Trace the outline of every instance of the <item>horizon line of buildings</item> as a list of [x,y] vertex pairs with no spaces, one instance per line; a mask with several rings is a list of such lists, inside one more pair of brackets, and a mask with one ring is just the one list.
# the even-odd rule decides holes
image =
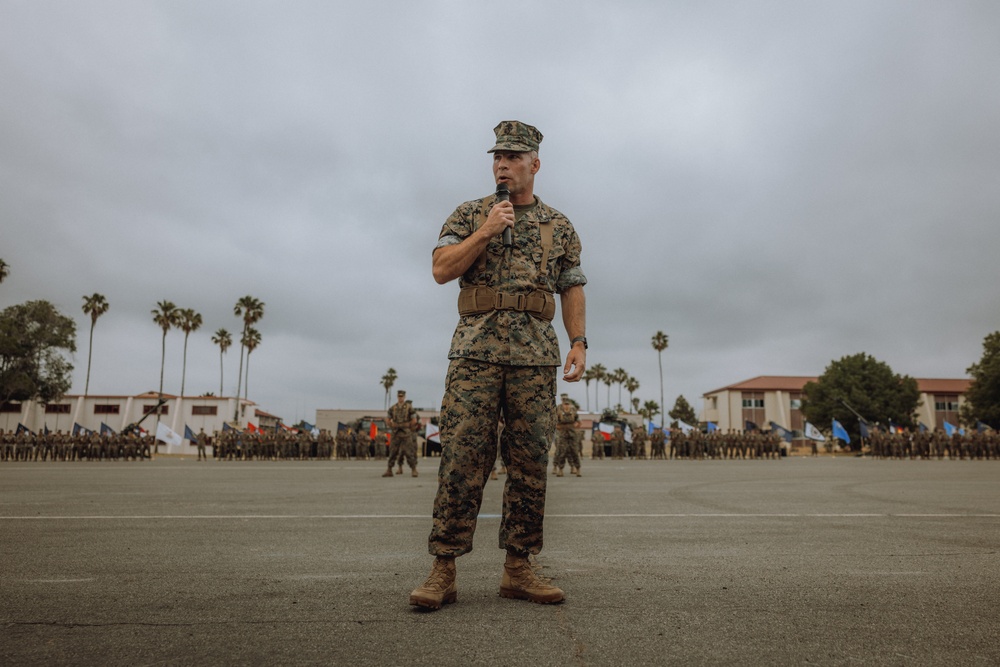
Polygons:
[[[118,432],[131,424],[142,423],[147,430],[155,431],[157,408],[161,395],[156,392],[145,392],[137,395],[67,395],[53,402],[29,401],[0,403],[0,431],[15,430],[19,424],[31,430],[71,431],[77,426],[100,433],[103,424]],[[734,430],[743,431],[748,421],[764,429],[771,421],[793,432],[802,433],[806,421],[801,411],[804,385],[819,378],[810,376],[758,376],[702,394],[703,406],[699,419],[702,424],[710,422],[723,431]],[[185,397],[163,393],[158,419],[177,433],[184,433],[185,425],[196,432],[203,428],[209,433],[223,429],[225,423],[267,429],[276,427],[283,419],[258,408],[255,402],[235,397],[201,396]],[[958,424],[960,410],[971,379],[918,379],[917,383],[920,394],[916,418],[932,430],[944,427],[944,423]],[[336,432],[337,424],[365,417],[384,416],[384,408],[354,410],[317,408],[314,426]],[[440,412],[435,409],[417,409],[423,426]],[[581,421],[589,427],[600,414],[581,411]]]

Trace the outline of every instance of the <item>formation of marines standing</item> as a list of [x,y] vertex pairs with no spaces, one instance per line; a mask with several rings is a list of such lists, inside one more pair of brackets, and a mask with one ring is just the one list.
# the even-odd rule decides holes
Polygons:
[[18,432],[0,430],[0,461],[78,461],[83,460],[94,461],[143,460],[151,458],[153,442],[152,436],[133,433],[117,433],[106,435],[101,435],[95,432],[73,434],[61,431],[47,432],[42,431],[35,433],[25,430]]

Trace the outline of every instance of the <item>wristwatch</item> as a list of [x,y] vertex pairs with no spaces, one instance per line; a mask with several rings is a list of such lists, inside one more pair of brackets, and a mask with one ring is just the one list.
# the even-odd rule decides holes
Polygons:
[[571,346],[578,342],[583,342],[585,350],[589,349],[587,339],[585,336],[576,336],[571,341]]

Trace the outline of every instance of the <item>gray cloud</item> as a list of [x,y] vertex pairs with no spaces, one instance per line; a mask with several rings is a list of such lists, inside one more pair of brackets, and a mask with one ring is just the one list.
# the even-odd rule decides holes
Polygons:
[[[474,2],[277,3],[181,2],[6,3],[0,23],[0,253],[13,271],[0,290],[0,306],[45,297],[76,318],[86,334],[81,295],[102,292],[112,305],[95,332],[92,392],[127,393],[149,390],[158,383],[160,334],[149,313],[162,298],[202,312],[206,324],[190,337],[187,388],[218,392],[219,356],[209,337],[218,327],[239,330],[231,307],[245,293],[267,302],[262,344],[250,360],[250,396],[290,421],[325,407],[379,407],[384,393],[378,378],[392,365],[416,403],[433,407],[440,399],[457,289],[430,280],[430,252],[442,221],[457,204],[492,190],[487,154],[493,124],[506,117],[528,120],[545,132],[537,194],[572,218],[584,241],[592,363],[626,368],[641,381],[640,398],[659,400],[657,363],[649,338],[662,328],[672,339],[664,358],[668,404],[759,373],[816,374],[833,358],[865,350],[911,376],[958,377],[980,354],[981,339],[1000,327],[999,281],[1000,88],[996,86],[1000,8],[986,2],[706,3],[507,3],[507,14]],[[168,335],[166,391],[180,390],[181,333]],[[226,355],[226,392],[235,391],[237,353]],[[77,353],[74,391],[82,391],[87,351]],[[584,402],[584,386],[563,388]]]

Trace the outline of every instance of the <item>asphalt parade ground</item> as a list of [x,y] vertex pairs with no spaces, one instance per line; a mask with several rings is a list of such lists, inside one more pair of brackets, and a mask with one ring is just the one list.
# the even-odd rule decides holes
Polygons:
[[458,602],[431,613],[409,607],[408,592],[424,580],[432,562],[425,549],[436,479],[436,460],[421,460],[419,477],[382,478],[379,461],[223,462],[161,457],[152,462],[3,463],[0,472],[0,662],[5,665],[850,665],[1000,665],[1000,461],[894,461],[828,457],[754,461],[584,461],[582,477],[549,477],[545,547],[537,562],[568,597],[562,605],[543,606],[497,596],[503,554],[496,546],[503,479],[488,483],[474,551],[458,560]]

